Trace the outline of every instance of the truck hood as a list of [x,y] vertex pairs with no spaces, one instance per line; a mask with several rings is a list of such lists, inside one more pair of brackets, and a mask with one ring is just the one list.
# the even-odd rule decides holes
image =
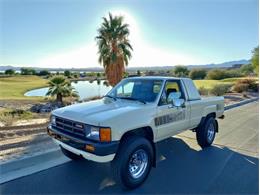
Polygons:
[[115,101],[111,99],[107,98],[102,98],[104,99],[81,103],[72,105],[61,108],[53,111],[52,113],[53,115],[68,119],[73,120],[80,122],[99,126],[101,122],[103,124],[104,122],[112,117],[115,117],[119,115],[125,114],[129,112],[136,111],[142,108],[148,104],[145,104],[133,101],[123,100],[119,100],[119,99]]

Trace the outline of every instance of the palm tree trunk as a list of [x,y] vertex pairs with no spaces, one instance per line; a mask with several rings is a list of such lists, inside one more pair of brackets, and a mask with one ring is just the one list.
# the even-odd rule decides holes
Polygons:
[[60,93],[58,93],[56,99],[56,101],[62,103],[63,99],[62,101],[62,94]]

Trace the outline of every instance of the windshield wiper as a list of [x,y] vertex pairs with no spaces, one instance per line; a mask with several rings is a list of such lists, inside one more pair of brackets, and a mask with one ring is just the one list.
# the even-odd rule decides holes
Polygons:
[[137,101],[138,101],[144,104],[146,104],[146,102],[142,100],[130,97],[119,97],[117,98],[130,100]]
[[110,95],[106,95],[103,97],[108,97],[113,99],[115,102],[117,99],[117,98]]

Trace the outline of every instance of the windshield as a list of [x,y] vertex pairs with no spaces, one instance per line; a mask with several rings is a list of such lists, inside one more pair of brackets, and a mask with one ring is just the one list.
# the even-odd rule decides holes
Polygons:
[[132,100],[137,100],[143,102],[154,102],[160,92],[163,82],[162,80],[142,79],[128,79],[122,81],[107,94],[109,96],[116,98]]

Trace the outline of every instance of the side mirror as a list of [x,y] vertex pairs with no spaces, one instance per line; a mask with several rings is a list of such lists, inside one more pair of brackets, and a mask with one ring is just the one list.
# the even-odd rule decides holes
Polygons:
[[184,104],[184,99],[173,99],[172,104],[172,106],[176,107],[179,108],[177,107],[182,107]]

